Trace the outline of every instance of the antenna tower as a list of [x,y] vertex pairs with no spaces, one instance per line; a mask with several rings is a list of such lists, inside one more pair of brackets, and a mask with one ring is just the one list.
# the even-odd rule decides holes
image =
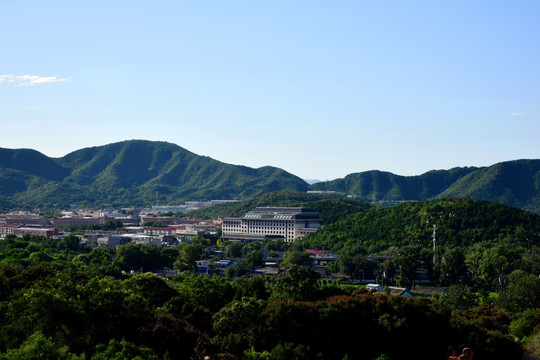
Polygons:
[[434,251],[433,258],[433,263],[435,266],[435,262],[436,256],[435,257],[436,242],[436,224],[433,224],[433,253]]

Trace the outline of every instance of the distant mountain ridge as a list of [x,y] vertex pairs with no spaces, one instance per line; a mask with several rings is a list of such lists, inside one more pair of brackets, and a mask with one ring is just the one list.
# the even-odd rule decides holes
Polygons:
[[307,191],[308,185],[302,179],[281,169],[269,166],[256,169],[247,167],[223,163],[205,156],[200,156],[171,143],[140,140],[130,140],[102,146],[87,148],[75,151],[60,158],[50,158],[34,150],[26,149],[0,149],[0,205],[9,206],[67,206],[71,204],[77,204],[89,206],[106,206],[149,205],[157,202],[173,204],[188,200],[248,198],[269,192],[283,189],[300,191]]
[[333,191],[354,196],[360,199],[375,202],[395,202],[450,197],[468,197],[472,199],[501,203],[540,213],[540,160],[516,160],[496,164],[488,167],[460,167],[447,170],[433,170],[417,176],[402,176],[376,170],[351,174],[343,178],[311,185],[309,190]]
[[65,207],[73,204],[92,207],[167,204],[178,204],[188,200],[233,199],[249,199],[270,192],[283,190],[300,191],[333,191],[359,199],[377,203],[391,203],[449,197],[467,197],[510,205],[540,213],[540,160],[519,160],[503,162],[487,167],[460,167],[447,170],[433,170],[417,176],[403,176],[376,170],[351,174],[341,179],[319,182],[310,185],[304,180],[279,168],[267,166],[256,169],[242,166],[223,163],[206,156],[197,155],[177,145],[165,142],[138,140],[131,140],[81,149],[59,158],[51,158],[33,149],[10,149],[0,148],[0,207]]

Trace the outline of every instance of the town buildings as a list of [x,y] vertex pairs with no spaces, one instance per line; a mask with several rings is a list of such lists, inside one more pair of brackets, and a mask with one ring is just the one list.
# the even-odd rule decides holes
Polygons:
[[302,236],[310,234],[318,230],[322,226],[322,221],[314,210],[308,208],[296,207],[258,207],[240,217],[231,217],[223,219],[222,230],[222,236],[223,240],[240,241],[264,240],[266,238],[276,239],[281,239],[287,242],[291,242]]
[[16,224],[0,223],[0,236],[3,237],[6,235],[13,234],[23,236],[21,235],[41,236],[50,237],[57,236],[59,233],[57,228],[50,227],[28,226],[20,224]]

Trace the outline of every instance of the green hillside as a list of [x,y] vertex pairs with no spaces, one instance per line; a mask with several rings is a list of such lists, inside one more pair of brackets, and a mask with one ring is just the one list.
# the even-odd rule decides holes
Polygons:
[[477,243],[482,243],[489,246],[505,241],[525,247],[540,245],[540,215],[505,205],[484,201],[465,199],[448,199],[446,200],[429,200],[409,202],[393,207],[374,208],[354,214],[335,223],[326,226],[305,240],[306,246],[338,250],[345,247],[360,246],[371,253],[394,247],[417,245],[427,248],[432,247],[433,225],[436,225],[437,245],[441,247],[469,247]]
[[401,176],[386,172],[372,171],[351,174],[343,178],[311,185],[309,189],[316,190],[334,191],[345,194],[349,194],[361,199],[374,202],[396,202],[451,197],[467,197],[510,205],[540,213],[540,160],[518,160],[499,163],[489,167],[477,168],[473,167],[455,168],[448,170],[434,170],[418,176]]
[[307,191],[307,184],[301,179],[280,169],[272,167],[252,168],[226,164],[207,157],[194,154],[176,145],[170,143],[134,140],[78,150],[58,159],[49,158],[38,152],[31,150],[18,150],[0,149],[0,202],[8,203],[14,206],[44,206],[48,205],[65,206],[72,204],[91,206],[151,205],[157,202],[171,204],[180,203],[186,200],[237,199],[254,197],[267,192],[286,189],[301,191]]
[[340,198],[330,195],[311,194],[292,191],[280,191],[276,192],[268,193],[252,199],[240,202],[222,204],[191,212],[186,214],[186,216],[210,219],[216,218],[220,216],[240,216],[256,207],[261,207],[265,206],[276,207],[284,206],[293,207],[308,207],[318,212],[324,224],[331,224],[347,216],[370,209],[372,205],[362,201]]
[[454,183],[440,195],[447,196],[470,197],[474,199],[483,199],[491,201],[515,206],[537,212],[540,212],[540,160],[520,160],[516,161],[504,162],[485,168],[479,169],[463,177]]
[[[351,195],[357,199],[382,204],[394,204],[409,201],[453,197],[463,197],[507,204],[540,213],[540,160],[519,160],[499,163],[489,167],[466,167],[447,170],[433,170],[417,176],[403,176],[375,170],[347,175],[345,178],[308,185],[304,180],[281,169],[267,166],[256,169],[237,165],[226,164],[205,156],[200,156],[172,143],[140,140],[133,140],[77,150],[61,158],[50,158],[32,149],[0,149],[0,204],[1,208],[22,207],[64,207],[72,204],[89,207],[167,204],[178,204],[188,200],[233,199],[248,200],[269,192],[286,190],[305,192],[309,190],[334,191],[341,195]],[[302,203],[292,198],[288,203]]]
[[336,191],[342,193],[350,194],[363,199],[371,201],[397,201],[420,200],[435,197],[445,190],[458,179],[474,170],[473,168],[458,168],[447,171],[441,170],[429,172],[419,176],[408,177],[396,175],[388,172],[376,171],[371,171],[351,174],[342,179],[338,179],[326,182],[317,183],[310,186],[314,190]]

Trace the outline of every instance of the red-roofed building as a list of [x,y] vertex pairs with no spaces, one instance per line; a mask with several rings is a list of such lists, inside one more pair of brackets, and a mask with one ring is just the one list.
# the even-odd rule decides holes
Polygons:
[[39,236],[52,237],[58,235],[59,233],[57,228],[47,228],[33,227],[19,226],[21,227],[17,227],[14,231],[14,234],[21,235],[26,235],[26,234],[34,236]]

